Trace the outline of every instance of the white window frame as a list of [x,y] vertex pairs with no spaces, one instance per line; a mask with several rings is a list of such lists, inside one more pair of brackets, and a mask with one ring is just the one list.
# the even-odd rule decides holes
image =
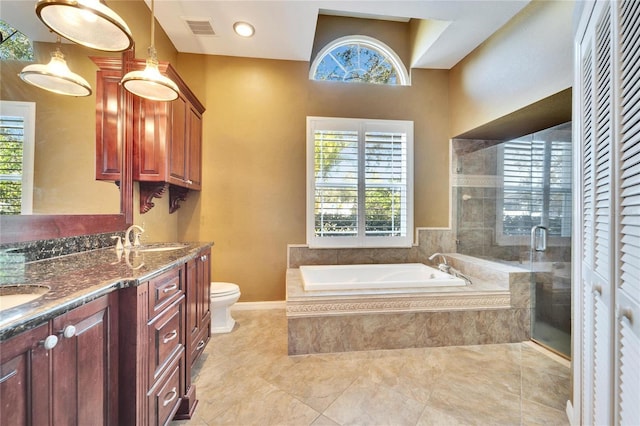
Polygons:
[[[374,248],[397,247],[412,247],[414,235],[414,188],[413,121],[393,120],[379,120],[325,117],[307,117],[307,207],[306,211],[307,221],[307,245],[312,248],[354,248],[361,247]],[[315,236],[315,169],[314,165],[315,143],[315,130],[353,130],[358,131],[358,202],[359,206],[358,235],[354,237]],[[402,236],[366,236],[364,222],[364,195],[365,191],[364,174],[364,138],[366,133],[372,131],[395,132],[404,132],[406,136],[406,213]]]
[[24,121],[23,160],[22,174],[21,178],[22,186],[21,214],[32,214],[33,210],[33,192],[34,170],[35,142],[35,128],[36,106],[35,102],[25,102],[0,100],[0,116],[11,116],[22,117]]

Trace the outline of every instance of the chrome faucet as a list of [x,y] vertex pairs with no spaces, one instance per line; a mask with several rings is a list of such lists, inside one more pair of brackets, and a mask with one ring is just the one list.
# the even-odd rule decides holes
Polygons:
[[[127,230],[125,234],[124,243],[124,248],[129,249],[132,247],[137,247],[141,245],[139,240],[140,234],[144,233],[144,229],[137,225],[131,225]],[[132,245],[130,238],[130,234],[133,230],[134,234],[134,241]],[[139,232],[135,233],[136,228]]]
[[429,257],[428,260],[432,261],[438,256],[440,256],[442,263],[438,264],[438,269],[449,274],[451,267],[448,263],[446,257],[442,254],[438,252],[436,252]]

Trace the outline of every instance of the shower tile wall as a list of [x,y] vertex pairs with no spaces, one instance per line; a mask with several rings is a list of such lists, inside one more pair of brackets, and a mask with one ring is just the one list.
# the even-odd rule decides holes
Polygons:
[[516,247],[496,246],[495,241],[497,190],[500,183],[497,173],[497,141],[461,140],[453,140],[452,168],[453,212],[455,220],[454,227],[457,233],[457,253],[486,258],[498,258],[508,260],[517,260],[520,250]]

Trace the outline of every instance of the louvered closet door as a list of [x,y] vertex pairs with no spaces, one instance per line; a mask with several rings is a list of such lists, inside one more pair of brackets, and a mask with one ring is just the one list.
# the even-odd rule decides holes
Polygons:
[[620,141],[618,150],[619,180],[620,184],[619,193],[619,237],[617,258],[620,265],[619,275],[616,280],[617,285],[616,296],[618,341],[616,346],[618,398],[616,423],[623,425],[633,425],[640,424],[640,3],[636,0],[625,0],[618,5],[619,52],[618,56],[620,83],[620,117],[619,121]]
[[581,146],[581,190],[582,206],[581,277],[583,293],[582,354],[583,399],[582,408],[584,424],[611,425],[613,420],[612,406],[614,383],[612,373],[613,364],[612,349],[614,343],[612,330],[613,294],[611,260],[613,252],[612,187],[612,149],[614,124],[613,107],[612,34],[611,30],[612,20],[610,2],[603,2],[597,5],[591,26],[587,30],[588,36],[581,45],[581,114],[582,119]]

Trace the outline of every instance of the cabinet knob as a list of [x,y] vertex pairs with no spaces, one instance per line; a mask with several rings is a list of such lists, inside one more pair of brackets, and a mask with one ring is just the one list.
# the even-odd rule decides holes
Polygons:
[[190,185],[193,184],[193,181],[189,179],[190,180],[186,180],[186,183]]
[[203,340],[202,340],[197,344],[196,349],[197,351],[201,350],[205,345],[205,341]]
[[200,258],[200,259],[202,262],[206,262],[208,258],[208,256],[206,255],[202,255]]
[[54,348],[57,345],[58,341],[58,337],[54,335],[50,335],[42,341],[40,342],[46,350],[50,350]]
[[70,338],[76,335],[76,327],[72,325],[68,325],[63,329],[61,333],[64,338]]

